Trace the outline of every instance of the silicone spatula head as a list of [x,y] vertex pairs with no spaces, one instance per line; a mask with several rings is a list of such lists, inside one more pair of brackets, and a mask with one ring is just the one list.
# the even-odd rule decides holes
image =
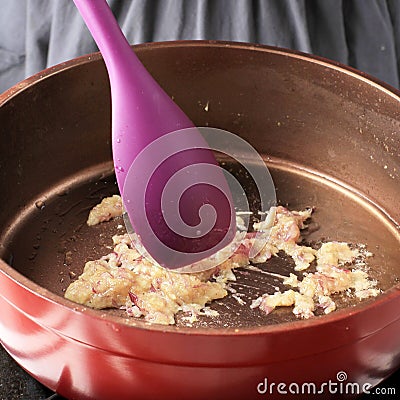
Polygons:
[[137,57],[128,43],[105,0],[74,0],[76,5],[100,50],[106,65],[110,81],[112,106],[112,149],[117,181],[130,222],[148,254],[162,266],[173,269],[182,268],[209,257],[228,245],[235,236],[235,214],[229,187],[222,171],[217,165],[214,155],[201,135],[189,119],[152,77]]

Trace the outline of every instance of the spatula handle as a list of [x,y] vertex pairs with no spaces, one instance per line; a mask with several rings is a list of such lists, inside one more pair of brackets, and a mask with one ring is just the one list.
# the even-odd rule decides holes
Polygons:
[[135,59],[139,68],[141,64],[131,48],[106,1],[107,0],[73,0],[93,37],[100,51],[107,66],[109,72],[115,72],[124,63],[126,59]]

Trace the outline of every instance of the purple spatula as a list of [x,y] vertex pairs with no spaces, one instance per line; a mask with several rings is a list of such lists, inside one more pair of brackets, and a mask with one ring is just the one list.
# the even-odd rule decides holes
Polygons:
[[[223,173],[218,167],[212,152],[199,132],[188,118],[155,81],[134,53],[121,30],[105,0],[74,0],[77,7],[99,48],[105,62],[110,80],[112,105],[112,140],[114,164],[118,184],[129,219],[144,248],[160,265],[174,269],[190,265],[214,254],[232,241],[235,234],[235,215],[230,191]],[[178,132],[184,128],[192,128]]]

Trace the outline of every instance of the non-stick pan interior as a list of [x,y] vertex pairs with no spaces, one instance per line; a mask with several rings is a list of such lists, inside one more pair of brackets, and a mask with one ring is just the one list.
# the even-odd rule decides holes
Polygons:
[[[39,199],[33,199],[28,213],[15,219],[7,248],[3,256],[10,265],[39,285],[61,296],[72,280],[80,274],[86,261],[97,258],[110,252],[113,234],[126,232],[122,218],[92,227],[85,225],[89,209],[106,196],[117,193],[115,177],[110,171],[111,165],[102,165],[98,168],[84,172],[72,182],[67,181],[43,194]],[[304,231],[304,242],[311,244],[324,240],[346,241],[353,244],[365,243],[374,255],[369,261],[371,278],[378,280],[380,289],[385,290],[399,283],[400,267],[397,261],[399,245],[399,236],[390,221],[378,210],[349,190],[320,176],[277,159],[269,159],[268,163],[276,186],[279,203],[294,209],[302,209],[306,207],[316,207],[309,228]],[[192,326],[219,327],[247,327],[281,323],[296,320],[290,308],[281,308],[266,316],[258,309],[250,309],[251,301],[264,293],[274,293],[277,287],[285,290],[282,280],[274,274],[288,276],[293,270],[293,263],[288,257],[280,256],[258,265],[259,270],[240,269],[236,271],[237,281],[230,284],[231,292],[226,298],[212,303],[212,308],[220,312],[218,317],[201,316]],[[346,296],[336,296],[339,307],[353,307],[360,303],[357,299]],[[187,326],[188,322],[183,312],[177,316],[178,326]],[[123,310],[107,310],[112,315],[126,317]]]
[[[135,50],[152,74],[198,126],[210,126],[228,130],[243,137],[265,157],[276,185],[279,202],[293,209],[316,207],[310,226],[304,233],[304,241],[314,243],[324,239],[366,244],[374,256],[370,260],[370,276],[378,280],[380,289],[386,290],[396,285],[400,277],[399,250],[400,246],[398,192],[400,182],[398,100],[395,93],[353,72],[322,61],[279,50],[234,44],[196,42],[142,46]],[[117,192],[111,164],[109,90],[104,65],[98,56],[78,60],[32,79],[32,86],[29,81],[1,99],[2,140],[0,144],[0,197],[2,208],[0,215],[0,257],[30,279],[60,296],[73,278],[81,272],[85,262],[108,252],[113,232],[122,232],[119,220],[89,228],[85,223],[89,209],[105,196]],[[291,267],[289,259],[275,258],[260,267],[265,272],[241,271],[232,287],[246,304],[240,304],[232,295],[211,305],[221,313],[214,319],[201,318],[197,325],[212,327],[267,325],[295,320],[290,309],[277,309],[267,317],[249,307],[252,298],[281,286],[281,280],[265,271],[287,275]],[[354,307],[357,302],[344,296],[342,306]],[[109,310],[110,314],[124,315],[122,310]]]

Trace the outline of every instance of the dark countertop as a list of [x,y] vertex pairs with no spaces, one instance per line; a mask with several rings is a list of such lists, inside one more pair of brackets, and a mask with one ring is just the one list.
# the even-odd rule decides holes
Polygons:
[[[0,344],[0,400],[42,400],[52,398],[53,392],[42,385],[33,378],[18,365],[8,354]],[[54,400],[61,400],[62,398],[57,396]]]
[[[65,400],[64,398],[54,393],[39,383],[21,368],[8,354],[0,345],[0,400]],[[378,398],[394,399],[399,398],[400,390],[400,368],[398,371],[379,385],[378,387],[382,389],[395,388],[396,394],[387,394]],[[365,395],[360,399],[373,399],[379,396],[369,395]]]

